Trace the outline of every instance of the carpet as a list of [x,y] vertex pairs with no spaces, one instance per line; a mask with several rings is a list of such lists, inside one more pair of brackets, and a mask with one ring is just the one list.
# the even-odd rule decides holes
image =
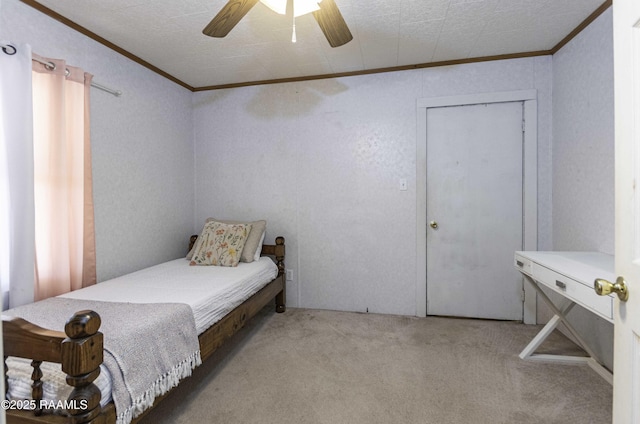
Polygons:
[[[144,419],[141,423],[277,423],[281,424],[332,423],[510,424],[611,423],[612,387],[588,367],[527,362],[517,356],[541,328],[513,322],[433,317],[424,318],[288,308],[285,314],[275,314],[270,307],[265,309],[228,343],[201,366]],[[579,348],[560,333],[554,332],[540,348],[539,353],[583,354]]]

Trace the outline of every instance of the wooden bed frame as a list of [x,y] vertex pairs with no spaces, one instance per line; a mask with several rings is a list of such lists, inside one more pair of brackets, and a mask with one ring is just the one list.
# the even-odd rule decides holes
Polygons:
[[[30,323],[21,318],[2,316],[4,353],[5,387],[8,387],[6,357],[11,356],[31,359],[33,368],[32,379],[32,397],[38,406],[43,394],[40,365],[44,361],[62,364],[62,369],[67,375],[67,382],[73,389],[67,403],[68,416],[49,414],[40,409],[33,411],[10,409],[6,411],[7,423],[116,423],[116,413],[113,401],[104,407],[100,406],[101,395],[99,389],[92,383],[99,374],[99,367],[103,359],[103,335],[98,331],[101,323],[100,318],[96,312],[86,310],[77,312],[65,325],[65,332],[47,330]],[[201,356],[203,362],[209,357],[228,339],[238,331],[269,302],[275,298],[276,313],[285,312],[286,291],[284,257],[285,259],[285,241],[283,237],[277,237],[274,245],[263,245],[261,255],[275,257],[278,273],[277,277],[256,293],[199,336]],[[155,407],[169,393],[155,399]],[[198,236],[191,236],[189,251]],[[137,423],[150,409],[132,421]]]

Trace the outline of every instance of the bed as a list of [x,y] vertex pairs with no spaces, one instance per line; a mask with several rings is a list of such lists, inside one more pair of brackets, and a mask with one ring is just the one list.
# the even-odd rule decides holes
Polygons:
[[[279,313],[285,312],[285,242],[283,237],[276,237],[274,245],[263,244],[253,263],[240,264],[237,268],[189,266],[189,261],[180,259],[162,264],[59,297],[43,301],[51,304],[41,307],[41,302],[26,306],[20,316],[35,317],[29,320],[3,314],[3,328],[5,387],[9,387],[10,365],[21,360],[13,358],[26,358],[31,371],[31,395],[29,401],[4,400],[8,423],[51,423],[55,422],[96,423],[137,422],[171,390],[166,388],[151,394],[151,403],[132,413],[123,421],[122,408],[117,408],[100,381],[112,381],[117,386],[117,376],[110,375],[105,366],[126,356],[133,345],[121,347],[123,353],[113,354],[111,346],[105,347],[103,331],[113,345],[112,328],[131,328],[136,348],[148,343],[153,355],[142,356],[143,366],[134,365],[138,371],[156,367],[149,358],[165,355],[155,351],[158,347],[154,343],[164,337],[191,337],[187,328],[178,318],[185,309],[191,311],[190,318],[197,336],[195,348],[198,352],[197,358],[187,348],[188,343],[179,342],[170,347],[170,353],[188,354],[180,365],[184,371],[180,376],[170,375],[168,379],[178,380],[190,374],[192,368],[204,361],[266,305],[275,299],[275,310]],[[250,277],[251,282],[232,295],[217,293],[213,295],[225,297],[226,301],[211,308],[206,308],[212,302],[204,286],[189,282],[213,269],[229,273],[251,274],[248,270],[253,265],[262,270],[262,279],[268,276],[266,284]],[[43,373],[54,364],[61,368],[60,375],[72,389],[68,398],[53,405],[44,394]],[[44,314],[49,319],[76,305],[86,305],[105,312],[103,318],[90,308],[83,308],[65,317],[64,331],[55,331],[36,325]],[[163,289],[158,281],[181,279],[181,291],[171,293],[171,303],[164,303],[160,294]],[[163,314],[172,314],[155,327],[146,324],[147,317],[158,313],[161,308]],[[117,304],[133,280],[141,283],[130,293],[125,295],[129,303]],[[191,236],[189,250],[204,238],[202,232],[200,236]],[[119,318],[123,318],[123,323],[109,324]],[[102,309],[106,303],[114,310]],[[191,292],[191,299],[187,298],[186,292]]]

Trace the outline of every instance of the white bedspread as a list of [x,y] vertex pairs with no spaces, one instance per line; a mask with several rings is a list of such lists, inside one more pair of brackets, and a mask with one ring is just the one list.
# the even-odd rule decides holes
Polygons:
[[189,266],[189,261],[183,258],[164,263],[100,283],[96,285],[62,295],[61,297],[90,300],[137,303],[184,303],[190,305],[194,314],[197,332],[200,334],[271,281],[277,276],[277,266],[269,257],[261,257],[259,261],[248,263],[241,262],[237,267],[199,266]]

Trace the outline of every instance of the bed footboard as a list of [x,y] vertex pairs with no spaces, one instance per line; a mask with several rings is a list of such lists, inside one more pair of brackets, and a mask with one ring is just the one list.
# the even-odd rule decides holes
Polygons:
[[43,400],[42,379],[43,375],[40,366],[44,361],[61,364],[63,372],[67,375],[66,382],[74,388],[64,405],[69,418],[48,416],[45,420],[49,421],[53,418],[64,418],[63,422],[80,423],[94,423],[105,422],[100,405],[101,393],[93,382],[100,372],[99,367],[103,360],[103,335],[98,331],[101,323],[99,315],[92,311],[78,311],[65,325],[65,333],[43,329],[20,318],[3,316],[5,387],[8,387],[7,368],[6,358],[10,356],[31,359],[33,368],[32,379],[32,400],[29,405],[30,411],[19,408],[16,402],[16,408],[9,408],[7,412],[8,422],[39,422],[38,417],[58,407]]

